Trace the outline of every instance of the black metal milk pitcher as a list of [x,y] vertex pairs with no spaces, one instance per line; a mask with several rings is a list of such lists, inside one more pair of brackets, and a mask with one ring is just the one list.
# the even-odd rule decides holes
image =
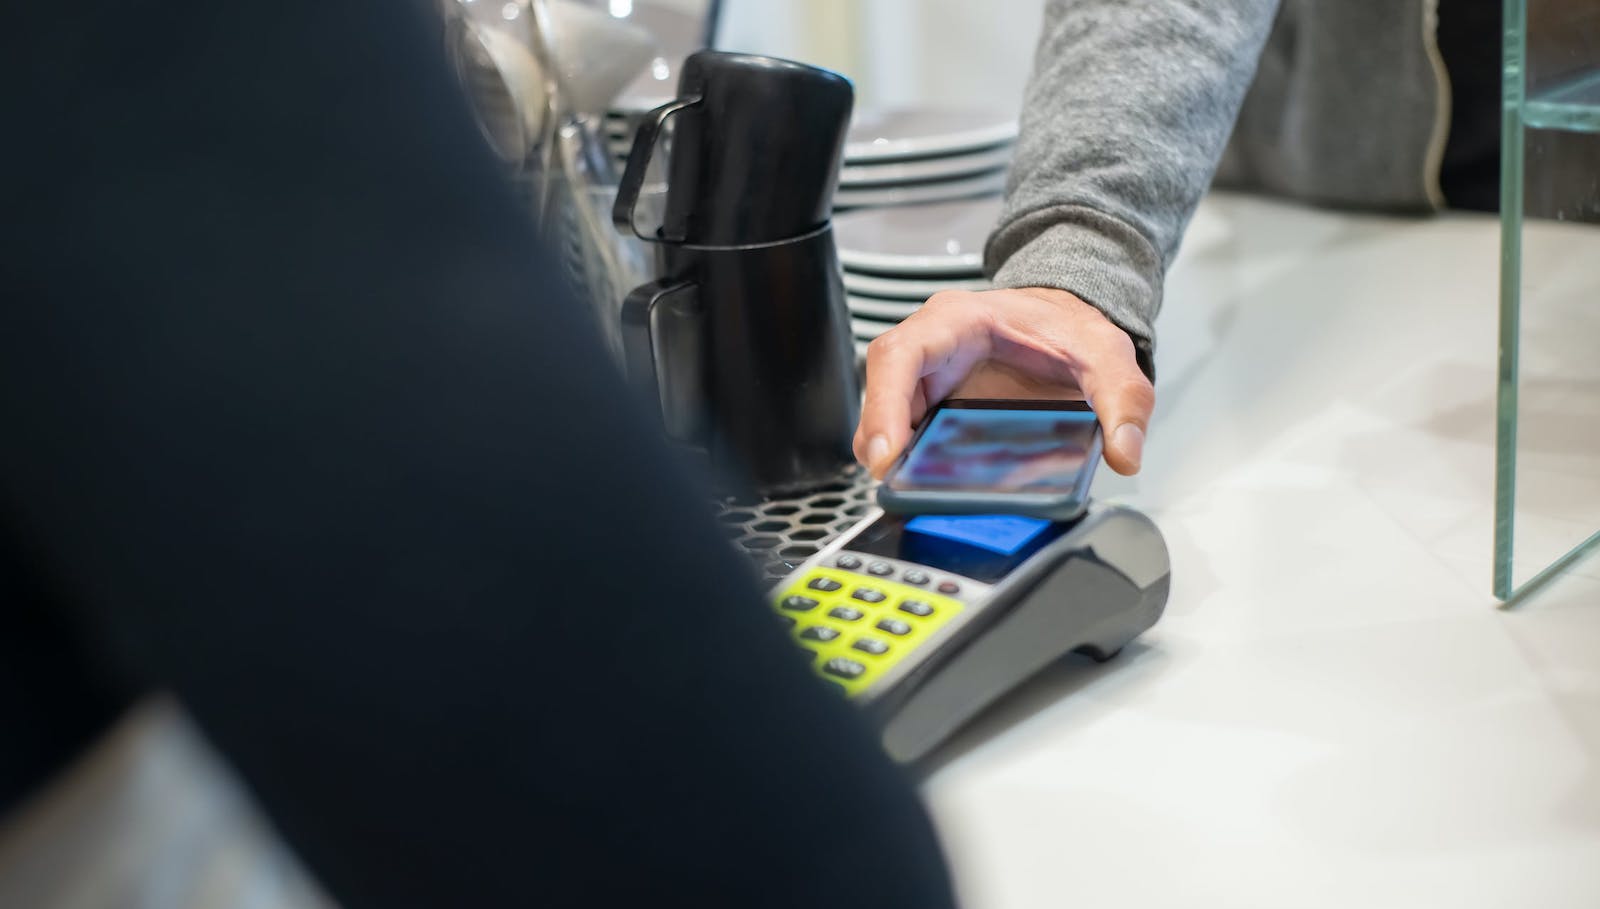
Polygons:
[[[706,51],[687,58],[679,81],[679,97],[646,115],[637,132],[612,214],[618,229],[661,244],[664,278],[630,292],[621,311],[624,356],[630,381],[661,408],[663,428],[670,438],[706,452],[720,478],[760,493],[791,493],[826,483],[853,462],[850,441],[858,415],[859,393],[847,310],[830,221],[831,201],[854,98],[849,81],[827,70],[769,57]],[[661,226],[648,235],[635,225],[634,207],[660,133],[670,119],[673,127],[665,207]]]

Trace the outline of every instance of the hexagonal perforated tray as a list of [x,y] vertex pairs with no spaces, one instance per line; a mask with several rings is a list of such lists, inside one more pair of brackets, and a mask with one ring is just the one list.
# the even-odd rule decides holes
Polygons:
[[773,498],[753,502],[730,499],[718,503],[717,516],[736,546],[755,561],[764,577],[774,580],[782,578],[839,534],[852,526],[875,507],[875,480],[864,470],[853,468],[840,475],[837,481],[801,496]]

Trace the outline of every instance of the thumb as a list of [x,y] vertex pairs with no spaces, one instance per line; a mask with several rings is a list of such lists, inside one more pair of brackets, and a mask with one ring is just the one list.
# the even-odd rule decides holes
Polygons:
[[1155,397],[1152,384],[1138,367],[1129,344],[1127,354],[1111,353],[1088,361],[1078,378],[1086,397],[1096,412],[1105,437],[1104,454],[1106,463],[1119,474],[1132,475],[1140,470],[1146,432],[1154,409]]

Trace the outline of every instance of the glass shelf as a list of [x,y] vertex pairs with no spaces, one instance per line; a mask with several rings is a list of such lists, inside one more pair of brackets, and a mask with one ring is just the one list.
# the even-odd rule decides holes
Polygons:
[[1530,91],[1529,96],[1521,105],[1523,122],[1528,128],[1549,129],[1579,132],[1600,132],[1600,68],[1550,88]]
[[1502,599],[1516,601],[1559,573],[1570,570],[1600,576],[1600,463],[1600,338],[1600,4],[1590,0],[1505,0],[1504,113],[1502,135],[1500,334],[1493,593]]

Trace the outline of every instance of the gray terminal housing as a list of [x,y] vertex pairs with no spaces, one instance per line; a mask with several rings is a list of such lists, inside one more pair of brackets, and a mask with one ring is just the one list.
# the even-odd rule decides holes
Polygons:
[[[1170,563],[1166,545],[1156,525],[1144,514],[1124,506],[1095,503],[1053,540],[989,585],[972,585],[983,592],[968,602],[972,614],[948,635],[929,642],[901,674],[859,701],[881,731],[884,748],[895,760],[909,764],[920,760],[996,700],[1067,654],[1077,652],[1103,662],[1157,622],[1164,610],[1170,587]],[[905,522],[906,517],[879,513],[865,519],[799,568],[830,564],[882,521]]]

